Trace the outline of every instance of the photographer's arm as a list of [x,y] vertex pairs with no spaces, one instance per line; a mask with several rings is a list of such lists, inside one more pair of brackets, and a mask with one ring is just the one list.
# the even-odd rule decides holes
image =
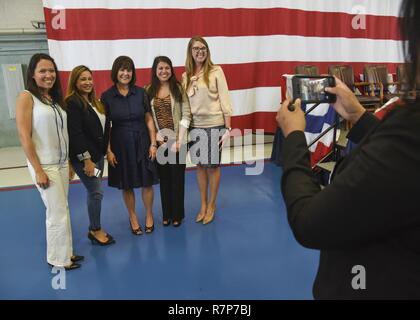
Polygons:
[[366,111],[363,107],[359,102],[353,92],[339,79],[335,76],[336,86],[334,87],[326,87],[325,91],[337,95],[337,100],[334,104],[334,108],[344,119],[349,121],[353,125],[358,122],[361,117]]
[[373,115],[373,114],[369,112],[365,112],[354,126],[352,127],[347,136],[348,137],[346,138],[355,143],[359,143],[366,135],[380,123],[380,120]]
[[[401,122],[393,118],[372,134],[369,139],[341,172],[335,178],[331,184],[322,190],[312,172],[309,161],[309,153],[303,132],[297,131],[290,133],[284,142],[283,148],[284,172],[282,178],[282,190],[287,209],[289,223],[298,242],[307,247],[318,249],[336,249],[355,248],[368,242],[381,240],[390,235],[401,233],[415,225],[420,223],[420,216],[412,213],[420,211],[420,205],[414,195],[419,177],[413,170],[419,161],[412,150],[420,146],[420,138],[410,135],[410,130],[401,130]],[[416,126],[414,119],[411,125]]]
[[333,108],[346,120],[350,122],[353,126],[347,137],[349,140],[355,143],[359,143],[364,136],[369,133],[371,129],[375,127],[375,125],[379,123],[379,120],[372,114],[366,111],[357,99],[353,92],[339,79],[335,76],[336,87],[330,88],[326,88],[327,92],[335,94],[337,96],[337,100]]

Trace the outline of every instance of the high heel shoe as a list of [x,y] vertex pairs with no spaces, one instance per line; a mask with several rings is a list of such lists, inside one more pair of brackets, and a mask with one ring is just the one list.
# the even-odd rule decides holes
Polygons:
[[140,225],[139,226],[137,229],[132,229],[134,228],[130,225],[132,233],[135,235],[142,235],[143,233],[142,229]]
[[99,240],[90,232],[88,234],[88,238],[91,240],[92,244],[97,244],[101,246],[104,246],[109,245],[115,243],[115,241],[112,236],[108,235],[107,236],[107,241],[105,242],[103,242]]
[[[81,267],[81,264],[80,264],[73,262],[68,266],[64,266],[64,269],[67,271],[77,269]],[[51,268],[55,267],[57,268],[61,268],[57,266],[55,266],[53,265],[48,263],[48,264]]]
[[149,234],[153,232],[154,230],[154,224],[151,225],[153,226],[147,227],[149,226],[145,226],[145,233]]
[[205,224],[203,225],[211,223],[214,219],[215,213],[215,209],[209,213],[207,212],[203,220],[203,224]]
[[84,256],[77,255],[73,255],[71,258],[72,263],[73,262],[76,262],[84,260]]
[[173,223],[172,223],[174,227],[178,227],[182,224],[182,220],[178,220],[180,221],[173,221]]
[[196,217],[196,221],[195,219],[196,223],[197,223],[201,222],[204,218],[206,213],[202,213],[201,210]]
[[167,220],[163,220],[162,224],[164,225],[162,226],[166,226],[165,227],[170,225],[171,221],[169,219]]
[[82,266],[79,264],[74,262],[69,266],[65,266],[64,269],[68,271],[68,270],[72,270],[80,268]]

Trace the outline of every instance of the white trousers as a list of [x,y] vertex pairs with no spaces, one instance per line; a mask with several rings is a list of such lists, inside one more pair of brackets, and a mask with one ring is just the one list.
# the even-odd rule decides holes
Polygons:
[[47,262],[52,265],[59,267],[67,266],[71,264],[71,257],[73,253],[72,242],[72,236],[70,218],[68,203],[69,173],[69,168],[67,163],[63,165],[43,165],[42,168],[49,178],[50,184],[48,188],[44,189],[40,188],[36,183],[36,177],[34,169],[28,161],[28,166],[30,174],[40,194],[46,209],[46,231],[47,253]]

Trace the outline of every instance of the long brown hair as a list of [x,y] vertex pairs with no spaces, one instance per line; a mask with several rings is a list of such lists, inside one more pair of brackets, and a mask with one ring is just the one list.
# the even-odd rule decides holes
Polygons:
[[204,80],[208,88],[209,85],[209,74],[214,65],[211,59],[211,55],[209,46],[205,39],[199,36],[196,36],[191,38],[188,44],[187,51],[185,67],[187,79],[186,87],[184,88],[186,91],[190,84],[190,79],[194,74],[194,70],[195,64],[194,60],[192,56],[192,47],[194,42],[198,41],[202,43],[206,46],[207,50],[207,56],[204,62],[203,66]]
[[406,69],[410,87],[409,85],[410,90],[413,88],[420,89],[418,88],[420,81],[420,68],[419,64],[420,56],[420,30],[417,24],[420,17],[420,4],[418,0],[404,0],[401,5],[400,10],[400,31],[403,37],[406,41],[403,45],[404,54],[407,67]]
[[[68,103],[68,100],[72,97],[76,97],[83,105],[85,110],[87,110],[89,106],[88,103],[82,96],[79,92],[76,85],[78,80],[83,72],[88,71],[92,76],[92,71],[87,67],[83,65],[79,65],[72,70],[69,80],[67,88],[67,94],[66,92],[65,102]],[[96,97],[95,89],[93,85],[92,90],[88,95],[88,100],[100,113],[104,114],[105,110],[103,105]]]
[[171,70],[171,77],[168,79],[170,91],[175,101],[182,103],[182,93],[180,89],[180,84],[176,77],[172,63],[170,59],[166,56],[157,56],[154,60],[152,67],[151,82],[147,88],[147,92],[151,98],[155,98],[158,92],[161,85],[160,81],[157,76],[157,67],[160,62],[164,62],[164,63],[168,64]]
[[37,85],[34,78],[35,70],[38,63],[42,60],[46,60],[51,61],[53,65],[55,70],[56,76],[54,84],[49,91],[49,93],[52,99],[52,103],[58,103],[64,110],[65,108],[63,103],[61,85],[59,74],[56,63],[52,57],[46,54],[42,53],[37,53],[32,56],[29,63],[26,75],[26,79],[27,89],[37,98],[41,101],[48,104],[49,102],[45,101],[41,94],[40,90]]

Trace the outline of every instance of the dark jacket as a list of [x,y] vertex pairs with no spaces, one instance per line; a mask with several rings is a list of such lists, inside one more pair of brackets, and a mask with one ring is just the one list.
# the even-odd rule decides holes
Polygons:
[[[348,139],[360,144],[337,167],[332,183],[321,191],[319,185],[314,177],[309,164],[309,153],[303,132],[294,131],[285,139],[283,147],[284,172],[282,179],[282,191],[287,207],[289,223],[298,242],[307,247],[321,250],[319,267],[313,289],[314,297],[320,299],[383,299],[420,298],[420,105],[409,105],[397,109],[381,122],[371,114],[365,113],[348,134]],[[358,266],[362,266],[366,273],[366,290],[355,290],[353,280],[362,274]]]
[[72,96],[67,101],[68,128],[70,149],[70,159],[73,161],[79,161],[78,156],[88,151],[93,162],[96,162],[103,158],[106,153],[108,141],[109,129],[109,122],[106,121],[104,133],[100,120],[96,113],[90,106],[86,110],[82,102],[77,96]]

